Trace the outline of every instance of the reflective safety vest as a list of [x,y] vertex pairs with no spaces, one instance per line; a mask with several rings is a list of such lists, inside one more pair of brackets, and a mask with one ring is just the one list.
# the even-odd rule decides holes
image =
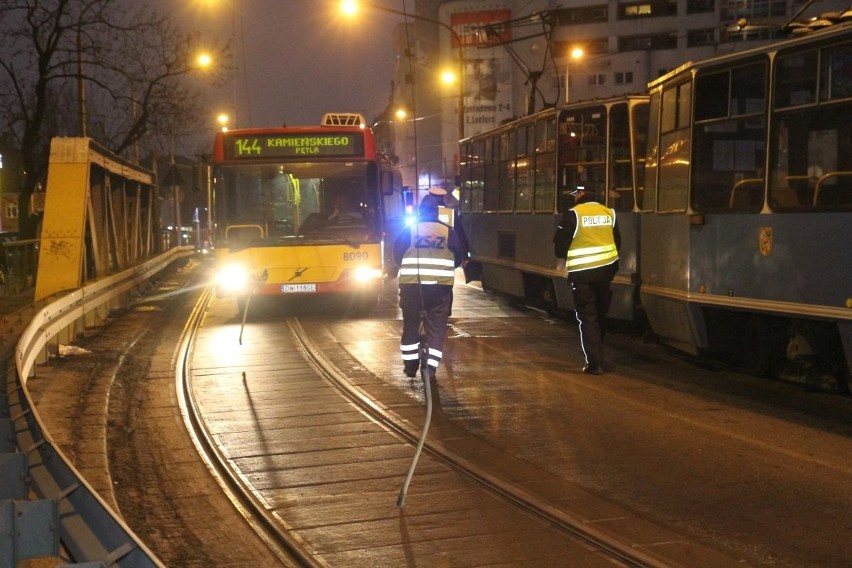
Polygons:
[[439,222],[422,222],[411,226],[411,243],[403,256],[398,277],[399,284],[430,284],[453,285],[455,277],[455,259],[454,254],[449,248],[449,227]]
[[566,266],[568,273],[606,266],[618,260],[618,254],[614,239],[613,229],[615,221],[615,211],[601,204],[592,202],[578,204],[573,208],[577,217],[577,227],[567,254]]

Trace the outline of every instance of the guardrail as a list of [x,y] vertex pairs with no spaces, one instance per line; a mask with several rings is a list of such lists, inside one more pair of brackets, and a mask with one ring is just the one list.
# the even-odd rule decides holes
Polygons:
[[[174,261],[193,252],[190,247],[177,247],[158,257],[67,294],[37,312],[17,343],[14,373],[7,372],[7,394],[0,396],[0,568],[14,567],[23,559],[47,556],[69,557],[73,562],[107,566],[159,567],[163,565],[90,486],[51,438],[36,410],[27,388],[27,379],[35,375],[37,364],[48,361],[48,348],[62,342],[70,343],[80,330],[102,324],[111,311],[129,303],[131,293],[145,285],[150,278]],[[3,445],[13,441],[17,451]],[[27,500],[32,492],[39,500]]]

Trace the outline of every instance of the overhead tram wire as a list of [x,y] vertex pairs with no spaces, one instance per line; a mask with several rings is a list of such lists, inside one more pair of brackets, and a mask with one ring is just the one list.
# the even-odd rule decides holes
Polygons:
[[[502,46],[522,71],[530,87],[530,92],[526,110],[526,115],[534,114],[535,110],[535,101],[536,95],[540,96],[544,108],[551,106],[538,86],[538,82],[544,72],[546,61],[550,61],[556,71],[556,63],[552,53],[551,42],[552,29],[549,11],[534,12],[530,15],[494,23],[490,23],[475,27],[476,34],[480,32],[485,35],[485,41],[477,42],[480,49],[487,47]],[[545,37],[546,45],[542,60],[541,70],[535,71],[528,66],[510,44],[538,37]],[[541,24],[542,32],[510,39],[503,39],[500,28],[517,28]],[[558,85],[556,100],[557,104],[561,93],[561,89]],[[498,41],[492,42],[491,37],[497,38]]]

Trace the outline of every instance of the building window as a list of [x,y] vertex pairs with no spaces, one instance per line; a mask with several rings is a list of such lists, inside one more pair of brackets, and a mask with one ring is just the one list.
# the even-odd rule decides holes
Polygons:
[[715,34],[715,30],[711,28],[705,29],[689,30],[687,34],[687,43],[688,47],[694,47],[710,45],[716,45]]
[[689,14],[704,13],[713,12],[715,8],[715,0],[687,0],[686,12]]
[[621,85],[622,84],[632,84],[634,79],[632,70],[627,72],[614,72],[614,78],[615,84]]
[[660,2],[650,2],[646,0],[641,2],[624,2],[619,4],[618,11],[618,19],[630,19],[652,17],[673,16],[677,15],[677,0],[664,0]]
[[596,6],[589,6],[567,9],[558,9],[551,12],[555,18],[556,26],[563,26],[590,23],[599,23],[608,21],[608,5],[598,5]]
[[588,86],[606,86],[606,74],[591,74],[587,76],[588,80]]
[[677,49],[677,37],[675,33],[664,33],[657,34],[619,37],[619,52],[632,51],[657,50]]
[[18,204],[16,203],[7,202],[5,209],[5,217],[8,219],[17,219],[19,215],[19,211]]
[[583,51],[586,55],[595,55],[604,54],[609,51],[609,37],[600,37],[598,38],[587,38],[579,40],[561,41],[554,42],[554,53],[564,56],[568,56],[571,50],[576,47],[582,47]]
[[741,18],[755,21],[772,17],[782,17],[787,15],[786,0],[752,0],[748,2],[743,2],[740,0],[722,0],[720,4],[720,20],[723,22],[733,22]]
[[625,17],[650,16],[652,14],[651,5],[649,4],[638,4],[625,6],[623,13]]

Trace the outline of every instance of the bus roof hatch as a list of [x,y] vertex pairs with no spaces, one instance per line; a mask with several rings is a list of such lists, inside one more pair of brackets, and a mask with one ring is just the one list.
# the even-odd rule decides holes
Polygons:
[[323,115],[321,124],[324,126],[358,126],[362,128],[366,126],[366,121],[363,115],[356,113],[327,113]]

